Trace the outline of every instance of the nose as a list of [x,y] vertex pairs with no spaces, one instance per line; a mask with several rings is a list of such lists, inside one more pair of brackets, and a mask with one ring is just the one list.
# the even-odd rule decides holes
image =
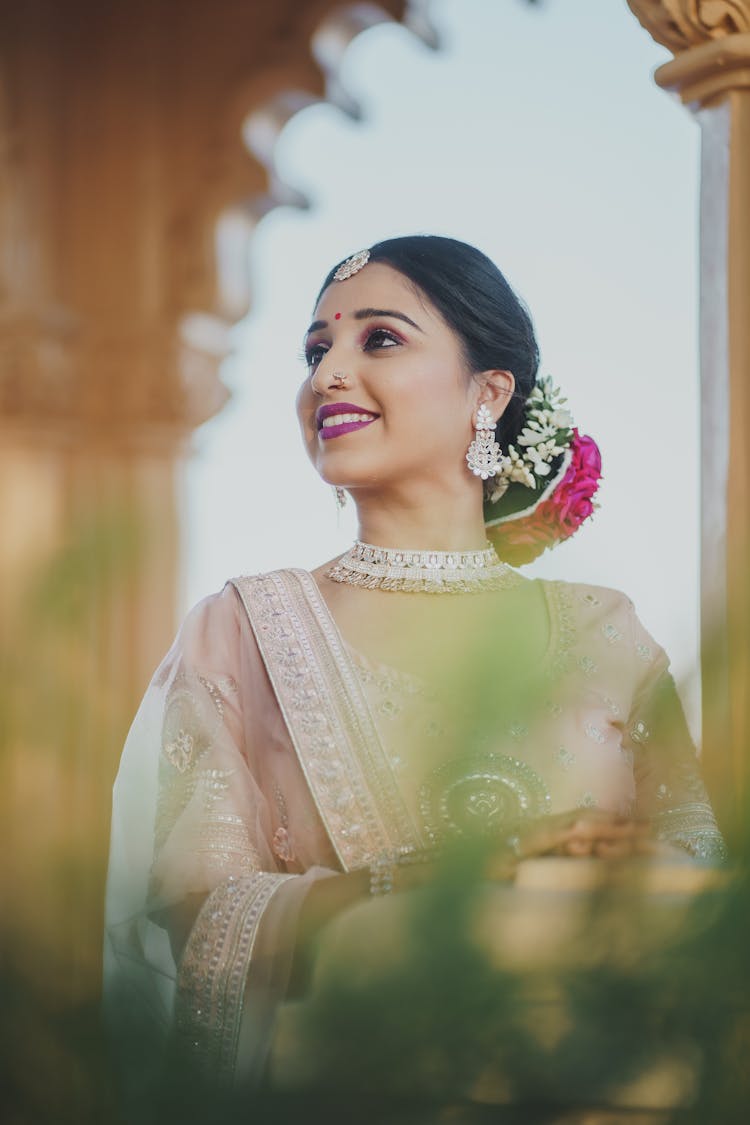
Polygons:
[[341,390],[347,388],[350,382],[350,377],[346,372],[334,369],[333,364],[325,365],[322,361],[310,378],[310,387],[316,395],[323,395],[328,390]]

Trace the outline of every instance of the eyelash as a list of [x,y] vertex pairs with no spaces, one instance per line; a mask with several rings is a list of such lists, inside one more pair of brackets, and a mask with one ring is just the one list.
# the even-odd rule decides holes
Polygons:
[[[363,350],[373,350],[385,346],[381,343],[371,346],[374,337],[384,338],[390,341],[388,347],[401,345],[403,341],[396,333],[389,329],[376,327],[369,329],[362,342]],[[317,343],[306,348],[302,357],[308,368],[316,366],[329,349],[321,343]],[[314,355],[322,350],[322,355],[314,361]]]

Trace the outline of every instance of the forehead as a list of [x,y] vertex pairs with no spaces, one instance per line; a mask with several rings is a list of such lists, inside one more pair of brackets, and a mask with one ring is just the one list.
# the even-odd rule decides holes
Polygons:
[[371,308],[396,310],[407,314],[424,328],[427,319],[440,321],[438,314],[427,297],[399,272],[386,264],[375,262],[367,265],[358,273],[342,282],[332,282],[324,291],[314,311],[314,318],[329,321],[339,313],[344,315],[362,308]]

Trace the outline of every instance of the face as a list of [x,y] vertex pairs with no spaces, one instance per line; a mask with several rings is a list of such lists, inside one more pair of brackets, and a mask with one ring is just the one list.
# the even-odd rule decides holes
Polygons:
[[[322,294],[305,344],[309,374],[298,393],[297,410],[308,453],[324,481],[353,490],[364,489],[443,488],[455,484],[457,474],[468,475],[464,454],[473,435],[474,411],[481,397],[481,384],[468,375],[458,338],[424,296],[416,292],[405,277],[384,263],[372,263],[344,282],[333,282]],[[333,376],[336,372],[347,376],[343,388]],[[347,423],[343,415],[358,415]]]

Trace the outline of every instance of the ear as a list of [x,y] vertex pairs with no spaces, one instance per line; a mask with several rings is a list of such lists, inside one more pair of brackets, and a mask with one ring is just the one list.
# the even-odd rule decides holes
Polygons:
[[490,370],[480,373],[477,377],[480,387],[475,406],[486,405],[497,422],[506,409],[515,389],[515,380],[512,372],[505,370]]

